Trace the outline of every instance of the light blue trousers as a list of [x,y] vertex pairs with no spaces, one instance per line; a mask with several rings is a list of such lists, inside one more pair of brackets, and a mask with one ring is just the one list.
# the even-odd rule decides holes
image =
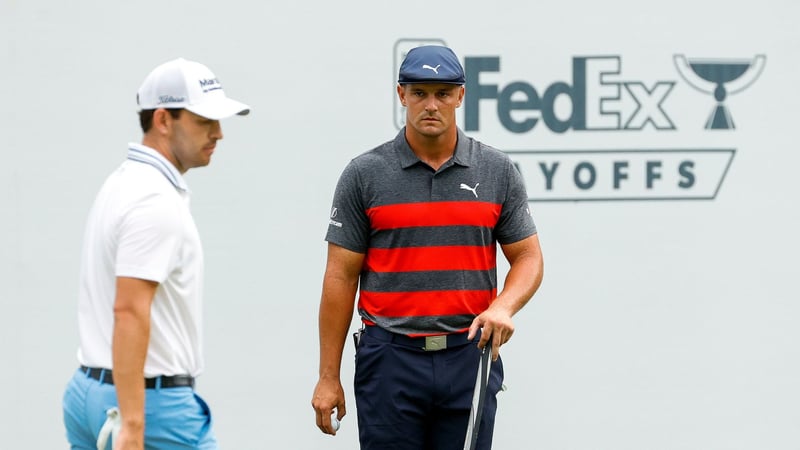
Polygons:
[[[218,446],[211,425],[211,416],[207,403],[189,387],[146,389],[145,406],[145,450],[187,449],[216,450]],[[104,384],[89,377],[78,369],[66,387],[63,399],[63,411],[67,437],[72,449],[89,450],[97,450],[97,436],[106,419],[106,410],[118,406],[115,387],[109,384]],[[107,449],[111,449],[110,439]]]

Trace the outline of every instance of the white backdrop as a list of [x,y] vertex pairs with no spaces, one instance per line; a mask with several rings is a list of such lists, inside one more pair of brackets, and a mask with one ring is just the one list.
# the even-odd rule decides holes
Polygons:
[[[178,55],[210,65],[231,96],[252,105],[252,115],[223,121],[224,137],[210,167],[189,172],[195,218],[204,241],[207,264],[207,368],[198,389],[212,407],[217,435],[225,449],[357,449],[351,345],[345,349],[343,375],[350,410],[336,438],[317,431],[310,400],[317,373],[317,311],[325,253],[324,236],[332,191],[340,171],[350,158],[394,136],[395,43],[407,39],[442,39],[463,58],[500,57],[500,71],[481,75],[481,83],[504,87],[521,80],[541,94],[556,81],[573,85],[573,58],[616,56],[622,65],[613,79],[655,94],[659,81],[673,87],[649,113],[667,115],[674,127],[658,130],[652,122],[636,130],[551,132],[541,121],[527,133],[512,133],[501,126],[495,99],[480,100],[480,127],[469,134],[507,151],[544,152],[562,168],[584,160],[598,164],[598,183],[608,181],[609,168],[590,151],[603,151],[630,163],[629,194],[644,196],[641,163],[652,158],[663,162],[663,184],[676,181],[669,150],[735,149],[722,181],[698,159],[694,171],[699,183],[720,182],[715,197],[701,200],[532,201],[545,257],[545,282],[535,299],[516,317],[517,333],[503,350],[508,391],[501,394],[494,448],[556,450],[785,450],[800,448],[800,337],[797,283],[800,215],[796,174],[799,164],[797,122],[800,34],[796,26],[800,5],[795,0],[642,2],[633,0],[538,2],[373,2],[142,1],[133,3],[81,0],[73,2],[0,0],[0,123],[3,163],[0,167],[0,387],[0,448],[66,448],[61,415],[61,391],[76,367],[76,300],[79,254],[85,215],[101,182],[124,158],[127,141],[140,141],[134,99],[137,86],[151,68]],[[675,54],[723,62],[767,55],[764,70],[747,88],[726,98],[736,129],[706,131],[703,127],[715,103],[711,95],[692,88],[672,64]],[[546,195],[534,160],[521,163],[531,196]],[[555,104],[560,118],[570,114],[569,99],[562,96]],[[556,188],[590,197],[602,187],[579,191],[567,184]],[[515,111],[514,120],[541,116],[538,111]]]

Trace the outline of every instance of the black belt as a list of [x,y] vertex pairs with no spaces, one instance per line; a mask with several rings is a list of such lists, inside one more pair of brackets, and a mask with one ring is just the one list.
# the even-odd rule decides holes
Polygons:
[[389,342],[405,346],[413,347],[427,351],[437,351],[460,346],[472,343],[477,343],[480,338],[480,331],[471,340],[467,340],[468,332],[455,333],[443,335],[416,337],[412,337],[405,335],[391,332],[377,326],[365,326],[364,331],[366,334],[384,342]]
[[[186,375],[177,375],[173,376],[160,376],[152,378],[145,378],[145,388],[149,389],[158,388],[189,387],[194,388],[195,381],[193,376]],[[89,377],[105,384],[114,385],[112,371],[108,369],[96,368],[81,366],[80,369]]]

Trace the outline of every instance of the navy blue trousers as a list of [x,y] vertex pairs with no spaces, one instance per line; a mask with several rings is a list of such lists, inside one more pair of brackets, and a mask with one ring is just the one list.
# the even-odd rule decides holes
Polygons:
[[[387,341],[385,336],[370,336],[368,326],[357,349],[354,386],[361,450],[463,450],[481,350],[473,343],[432,352]],[[492,363],[490,379],[478,436],[478,449],[485,450],[491,449],[497,402],[496,395],[503,384],[503,368],[500,358]]]

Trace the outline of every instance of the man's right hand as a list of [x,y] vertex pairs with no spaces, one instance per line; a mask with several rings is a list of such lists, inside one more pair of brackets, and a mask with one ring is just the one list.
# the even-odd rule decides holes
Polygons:
[[312,399],[312,406],[316,413],[316,423],[318,428],[325,434],[336,435],[336,431],[331,424],[331,416],[335,411],[337,415],[337,420],[341,421],[346,414],[346,410],[344,396],[344,392],[340,380],[328,378],[321,378],[316,385]]
[[120,431],[114,443],[113,450],[144,450],[144,436],[143,429],[140,431],[134,431],[129,427],[128,427],[123,424],[120,429]]

